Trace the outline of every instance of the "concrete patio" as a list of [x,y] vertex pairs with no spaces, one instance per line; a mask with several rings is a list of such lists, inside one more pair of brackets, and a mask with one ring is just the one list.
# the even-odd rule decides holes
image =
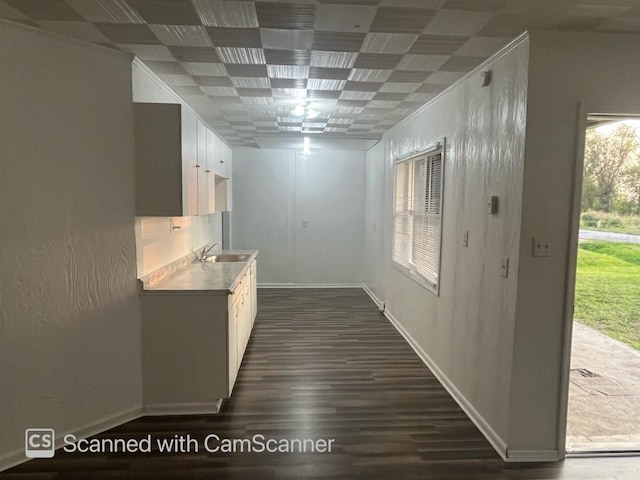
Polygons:
[[567,433],[567,452],[594,452],[640,450],[640,352],[589,327],[575,321],[573,328],[573,346],[572,350]]

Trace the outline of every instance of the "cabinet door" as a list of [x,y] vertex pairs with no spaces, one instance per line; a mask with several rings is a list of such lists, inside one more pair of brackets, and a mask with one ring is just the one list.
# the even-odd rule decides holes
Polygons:
[[207,135],[209,131],[207,127],[199,120],[197,120],[197,149],[198,183],[198,215],[206,215],[209,213],[208,208],[208,175],[209,177],[207,166]]
[[239,367],[238,348],[238,331],[239,315],[238,302],[235,302],[232,306],[229,312],[228,327],[228,394],[230,397],[236,380]]
[[206,203],[207,205],[207,214],[213,214],[216,210],[215,199],[216,195],[215,188],[215,166],[217,154],[217,136],[211,131],[207,129],[207,148],[206,173],[207,195]]
[[257,264],[256,260],[253,260],[251,267],[251,291],[250,293],[252,306],[251,319],[252,317],[251,323],[254,324],[257,313],[257,272],[256,268]]
[[227,179],[226,184],[226,206],[225,211],[232,211],[232,151],[230,147],[222,142],[221,146],[222,150],[222,159],[224,167],[224,174],[223,176]]
[[182,110],[182,152],[183,156],[182,160],[183,164],[183,214],[189,216],[198,216],[198,143],[197,139],[198,121],[194,114],[184,108]]

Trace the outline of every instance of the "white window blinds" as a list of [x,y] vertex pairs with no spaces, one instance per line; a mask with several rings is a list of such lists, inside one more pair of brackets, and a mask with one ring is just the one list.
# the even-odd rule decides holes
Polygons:
[[401,267],[417,277],[437,292],[440,266],[441,215],[442,199],[442,147],[438,143],[434,149],[395,164],[395,171],[393,221],[393,260]]

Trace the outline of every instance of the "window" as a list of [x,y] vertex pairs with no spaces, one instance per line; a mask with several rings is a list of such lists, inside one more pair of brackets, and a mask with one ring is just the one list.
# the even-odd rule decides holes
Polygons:
[[396,162],[395,167],[394,201],[393,210],[393,260],[400,269],[436,293],[438,294],[440,269],[443,157],[443,147],[439,142],[427,150],[408,159]]

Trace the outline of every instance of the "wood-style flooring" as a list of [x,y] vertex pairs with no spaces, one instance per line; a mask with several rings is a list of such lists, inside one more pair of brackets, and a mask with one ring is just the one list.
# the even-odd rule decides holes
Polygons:
[[259,293],[259,313],[233,395],[218,415],[144,417],[104,433],[99,438],[141,438],[150,434],[157,439],[189,434],[200,441],[213,432],[221,438],[241,439],[261,434],[268,438],[319,438],[336,439],[332,453],[239,453],[231,454],[200,452],[99,455],[57,452],[55,458],[31,461],[0,474],[0,479],[229,479],[362,479],[569,480],[640,479],[640,461],[636,458],[571,459],[553,464],[517,465],[503,462],[477,429],[364,292],[359,289],[261,289]]

